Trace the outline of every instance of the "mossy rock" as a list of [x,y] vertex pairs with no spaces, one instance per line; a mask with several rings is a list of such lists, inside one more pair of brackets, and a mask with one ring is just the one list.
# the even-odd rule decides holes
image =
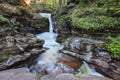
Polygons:
[[19,10],[16,6],[13,6],[9,4],[0,4],[0,7],[1,11],[10,15],[13,14],[21,15],[20,11]]
[[29,17],[33,17],[33,14],[31,10],[25,7],[21,6],[16,6],[16,7],[21,13],[21,15],[25,15]]
[[0,51],[0,62],[8,59],[9,57],[8,53],[3,52],[5,51]]
[[20,5],[21,4],[21,0],[3,0],[13,5]]
[[[1,14],[0,16],[0,23],[9,23],[9,20],[3,16]],[[1,32],[1,31],[0,30],[0,32]]]
[[0,31],[0,36],[5,36],[6,34],[6,32],[1,30]]

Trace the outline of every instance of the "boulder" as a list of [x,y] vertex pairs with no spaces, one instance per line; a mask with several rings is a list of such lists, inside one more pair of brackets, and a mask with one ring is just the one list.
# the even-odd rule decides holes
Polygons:
[[75,53],[75,56],[81,59],[83,59],[87,61],[91,61],[90,60],[92,57],[94,49],[101,47],[104,45],[104,42],[100,41],[98,41],[86,38],[72,37],[70,39],[69,37],[65,43],[65,44],[63,51],[64,54],[64,49],[66,51]]
[[99,77],[92,75],[82,74],[78,77],[75,76],[75,75],[68,73],[61,73],[63,74],[53,75],[46,75],[40,78],[42,79],[39,80],[113,80],[108,78],[103,77]]
[[13,69],[2,71],[0,71],[0,80],[37,80],[37,78],[35,74],[31,73],[25,69],[21,68],[17,69]]
[[43,75],[48,74],[54,74],[67,73],[73,73],[74,75],[75,71],[73,68],[69,67],[66,65],[59,63],[54,63],[56,62],[52,63],[47,63],[41,62],[41,63],[34,66],[30,66],[32,67],[30,68],[32,72],[38,73]]
[[103,43],[102,41],[98,41],[87,38],[86,38],[72,37],[70,39],[69,37],[65,43],[65,45],[64,49],[74,52],[80,54],[87,54],[85,53],[90,52],[96,47],[100,47],[104,44]]

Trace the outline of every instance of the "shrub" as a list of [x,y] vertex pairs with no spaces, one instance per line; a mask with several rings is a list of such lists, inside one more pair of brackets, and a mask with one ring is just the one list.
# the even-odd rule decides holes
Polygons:
[[91,15],[107,15],[107,8],[104,8],[100,7],[102,8],[98,7],[93,8],[95,7],[83,7],[85,8],[80,8],[72,13],[73,16],[82,17],[82,16]]
[[114,57],[119,58],[120,56],[120,36],[115,38],[109,37],[107,38],[112,41],[111,42],[111,43],[107,45],[107,50],[111,52],[112,54],[113,52]]

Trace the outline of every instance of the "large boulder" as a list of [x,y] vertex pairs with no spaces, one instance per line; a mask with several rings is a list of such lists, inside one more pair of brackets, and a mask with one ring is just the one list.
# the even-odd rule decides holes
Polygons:
[[14,69],[2,71],[0,71],[0,80],[37,80],[37,78],[35,74],[31,73],[26,70],[22,68],[18,68],[20,69]]
[[86,38],[75,37],[71,37],[70,39],[69,37],[65,43],[65,49],[76,53],[83,54],[88,53],[86,52],[91,52],[95,47],[99,47],[103,45],[103,42],[101,41],[97,41],[92,39]]
[[30,66],[32,67],[30,68],[32,72],[38,73],[43,75],[50,74],[54,74],[67,73],[73,73],[74,75],[75,71],[73,68],[69,67],[66,65],[59,63],[54,63],[56,62],[52,63],[47,63],[41,62],[41,63],[34,66]]
[[[68,38],[66,42],[65,41],[65,45],[63,51],[61,50],[63,53],[69,53],[70,50],[70,54],[73,54],[72,56],[76,56],[77,57],[85,60],[88,61],[92,58],[93,52],[96,47],[98,48],[103,46],[105,44],[101,41],[98,41],[86,38],[72,37],[73,38]],[[67,51],[69,52],[66,52]],[[74,53],[71,53],[72,52]],[[75,55],[74,54],[75,53]]]

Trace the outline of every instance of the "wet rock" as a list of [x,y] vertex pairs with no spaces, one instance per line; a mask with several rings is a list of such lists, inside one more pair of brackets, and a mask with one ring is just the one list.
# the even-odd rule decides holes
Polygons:
[[63,64],[59,63],[42,63],[41,61],[41,63],[31,67],[31,71],[37,73],[44,74],[42,75],[49,74],[54,74],[67,73],[75,73],[74,69],[71,68]]
[[58,57],[57,60],[58,63],[62,63],[66,65],[71,67],[72,68],[76,70],[79,69],[82,64],[82,61],[73,57],[63,54],[60,54],[62,55]]
[[24,69],[20,68],[18,69],[13,69],[2,71],[0,71],[0,80],[37,80],[37,78],[35,74],[31,73]]

